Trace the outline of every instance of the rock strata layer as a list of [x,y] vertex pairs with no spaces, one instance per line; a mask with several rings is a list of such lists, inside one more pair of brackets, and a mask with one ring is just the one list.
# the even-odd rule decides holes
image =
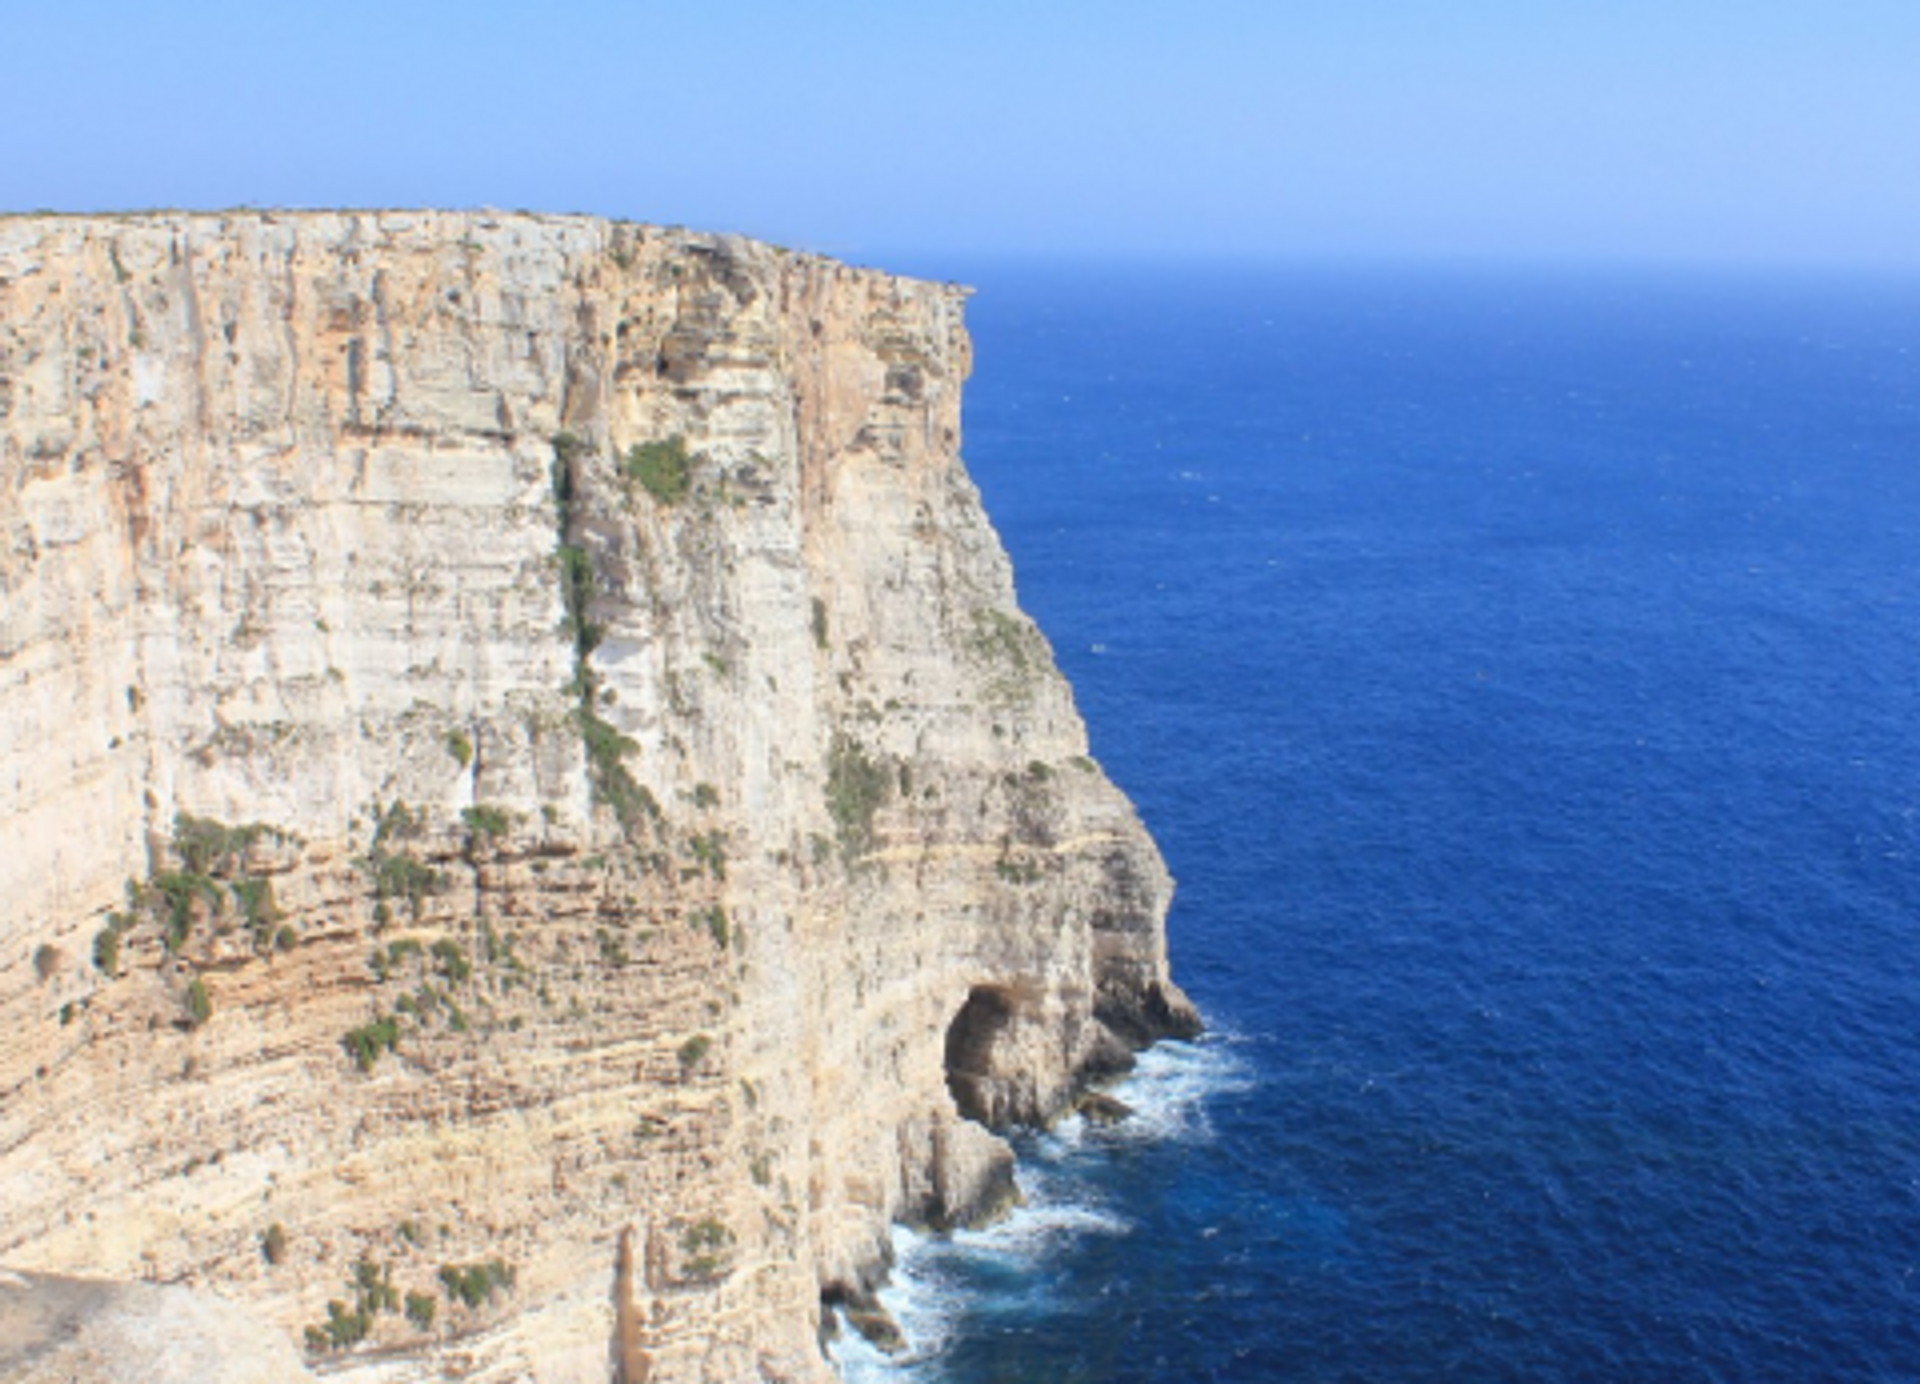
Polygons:
[[0,220],[0,1134],[0,1248],[19,1313],[32,1283],[104,1304],[95,1336],[168,1314],[133,1292],[48,1275],[168,1285],[280,1333],[284,1371],[356,1380],[823,1380],[822,1301],[859,1301],[884,1270],[890,1223],[956,1224],[995,1210],[1012,1193],[1005,1125],[1046,1121],[1145,1042],[1198,1027],[1166,968],[1167,872],[1129,805],[1088,757],[1084,729],[959,459],[960,391],[970,363],[961,292],[726,237],[528,214],[245,214]]

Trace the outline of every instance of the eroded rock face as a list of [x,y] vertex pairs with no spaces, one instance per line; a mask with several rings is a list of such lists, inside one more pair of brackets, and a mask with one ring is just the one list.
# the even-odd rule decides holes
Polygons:
[[1166,970],[1167,873],[1128,804],[1086,756],[1085,732],[958,458],[960,386],[970,366],[960,292],[741,241],[573,218],[399,213],[0,220],[0,1106],[0,1261],[16,1268],[210,1288],[355,1378],[818,1380],[820,1298],[870,1287],[896,1218],[948,1225],[994,1209],[1010,1190],[1008,1149],[978,1121],[1043,1121],[1138,1044],[1198,1026]]

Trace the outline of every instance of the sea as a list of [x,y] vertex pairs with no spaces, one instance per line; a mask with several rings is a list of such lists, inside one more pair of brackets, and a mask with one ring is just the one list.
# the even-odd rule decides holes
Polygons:
[[833,1354],[855,1384],[1061,1384],[1066,1381],[1778,1381],[1920,1379],[1920,280],[1834,272],[992,261],[930,268],[975,284],[964,455],[1016,565],[1020,595],[1076,689],[1097,759],[1136,802],[1180,885],[1169,923],[1174,968],[1209,1023],[1204,1039],[1155,1047],[1116,1091],[1139,1113],[1111,1131],[1068,1122],[1017,1136],[1025,1206],[1001,1225],[944,1238],[899,1230],[888,1303],[910,1341],[895,1359],[844,1333]]

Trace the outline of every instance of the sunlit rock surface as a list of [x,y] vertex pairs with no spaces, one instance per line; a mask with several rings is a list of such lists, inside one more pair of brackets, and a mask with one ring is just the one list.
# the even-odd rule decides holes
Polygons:
[[[821,1380],[820,1303],[872,1284],[894,1219],[951,1225],[1004,1204],[1011,1154],[986,1125],[1044,1121],[1138,1045],[1196,1022],[1166,971],[1167,873],[1127,802],[1088,757],[1084,729],[959,458],[964,292],[739,240],[568,217],[440,213],[250,214],[0,219],[0,1246],[9,1269],[200,1288],[196,1320],[263,1323],[287,1349],[270,1371],[325,1363],[338,1379]],[[99,1288],[102,1333],[153,1308]],[[101,1377],[153,1379],[153,1356]]]

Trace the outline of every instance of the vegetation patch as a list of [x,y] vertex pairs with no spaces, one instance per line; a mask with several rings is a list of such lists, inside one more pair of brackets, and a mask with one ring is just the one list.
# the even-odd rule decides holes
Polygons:
[[102,973],[110,977],[117,976],[120,947],[122,935],[133,927],[135,920],[131,914],[116,912],[109,914],[107,924],[95,937],[93,947],[93,958],[96,968]]
[[609,930],[602,927],[596,929],[596,941],[603,961],[610,964],[624,966],[631,960],[624,941]]
[[723,950],[728,949],[730,937],[728,916],[724,908],[717,905],[699,911],[694,914],[694,921],[697,925],[705,928],[718,946]]
[[168,952],[182,953],[200,921],[222,918],[230,901],[251,932],[257,951],[271,951],[280,915],[269,878],[247,873],[247,853],[262,839],[281,844],[295,839],[276,828],[257,823],[236,827],[181,812],[176,815],[171,849],[180,867],[158,871],[145,882],[128,881],[128,910],[109,915],[106,927],[94,938],[94,964],[106,975],[117,975],[122,939],[144,919],[157,923]]
[[376,896],[380,900],[402,899],[406,901],[416,921],[422,913],[425,899],[440,892],[445,886],[445,879],[442,873],[405,851],[378,851],[367,860],[367,867],[372,875]]
[[405,1297],[405,1314],[408,1321],[421,1330],[431,1330],[437,1311],[437,1300],[429,1294],[412,1292],[408,1292]]
[[247,852],[262,839],[285,840],[285,834],[259,823],[231,826],[182,812],[175,815],[173,848],[190,875],[239,874]]
[[371,1072],[383,1054],[396,1051],[400,1032],[399,1018],[393,1015],[385,1015],[368,1024],[348,1031],[342,1039],[343,1047],[362,1072]]
[[834,821],[843,854],[850,859],[871,849],[873,842],[874,815],[885,800],[896,777],[881,760],[869,754],[859,742],[843,734],[836,734],[829,753],[827,804]]
[[704,1060],[711,1048],[711,1038],[704,1034],[698,1034],[685,1041],[678,1050],[678,1060],[683,1072],[690,1072]]
[[442,1267],[439,1274],[440,1280],[450,1299],[471,1308],[477,1308],[491,1302],[496,1293],[512,1289],[516,1275],[512,1266],[497,1258],[483,1264],[461,1265],[448,1264]]
[[447,884],[444,874],[415,857],[404,843],[417,839],[425,832],[425,814],[413,812],[403,801],[396,800],[384,812],[376,809],[374,838],[368,854],[360,862],[371,878],[377,901],[376,918],[384,923],[391,915],[384,905],[391,900],[404,900],[417,921],[427,898],[443,891]]
[[735,1240],[734,1234],[726,1225],[712,1218],[707,1218],[687,1228],[681,1235],[684,1276],[691,1280],[707,1280],[718,1276],[724,1269]]
[[231,891],[249,928],[259,937],[270,931],[281,916],[274,897],[271,879],[266,877],[246,877],[231,884]]
[[604,631],[589,618],[590,606],[598,591],[596,572],[590,555],[583,546],[563,542],[555,551],[561,575],[565,626],[574,646],[577,658],[584,660],[601,643]]
[[450,939],[442,938],[432,943],[431,954],[439,964],[442,973],[450,983],[459,984],[469,979],[472,973],[472,965],[464,949],[456,942]]
[[972,625],[966,637],[966,647],[978,659],[994,669],[984,689],[993,700],[1006,704],[1029,700],[1046,662],[1044,640],[1030,622],[992,607],[980,607],[973,612]]
[[716,880],[725,882],[727,860],[724,833],[716,829],[708,832],[694,835],[689,840],[688,845],[696,863]]
[[[370,1337],[379,1313],[397,1313],[401,1307],[401,1296],[394,1286],[394,1265],[360,1257],[347,1281],[352,1305],[337,1298],[326,1303],[326,1320],[318,1326],[307,1326],[307,1348],[315,1354],[352,1348]],[[425,1330],[434,1323],[434,1299],[411,1291],[405,1299],[408,1321]],[[423,1312],[417,1306],[420,1300],[427,1304]]]
[[461,819],[469,834],[469,851],[486,849],[509,835],[513,824],[512,814],[505,809],[494,805],[478,804],[462,809]]
[[212,1012],[212,1005],[203,980],[196,975],[189,983],[186,994],[186,1005],[190,1026],[196,1029],[200,1028],[210,1019]]
[[[401,1298],[392,1281],[392,1265],[375,1263],[364,1257],[355,1263],[348,1285],[352,1295],[352,1304],[337,1299],[329,1301],[327,1321],[305,1329],[305,1341],[309,1352],[318,1353],[346,1350],[364,1341],[372,1334],[376,1317],[382,1313],[394,1313],[400,1310]],[[414,1295],[408,1294],[409,1304]]]
[[598,681],[590,660],[604,633],[590,618],[591,604],[597,594],[597,576],[590,552],[570,540],[578,495],[577,465],[586,445],[569,433],[554,437],[553,485],[559,529],[556,554],[561,573],[564,619],[574,647],[575,667],[570,689],[578,702],[572,718],[583,742],[595,800],[609,807],[631,838],[649,821],[658,823],[661,811],[649,791],[636,781],[627,767],[626,758],[637,751],[639,745],[597,714]]
[[669,505],[676,504],[685,499],[691,488],[692,462],[683,437],[675,435],[663,440],[637,444],[629,449],[624,464],[625,475],[646,490],[658,503]]

